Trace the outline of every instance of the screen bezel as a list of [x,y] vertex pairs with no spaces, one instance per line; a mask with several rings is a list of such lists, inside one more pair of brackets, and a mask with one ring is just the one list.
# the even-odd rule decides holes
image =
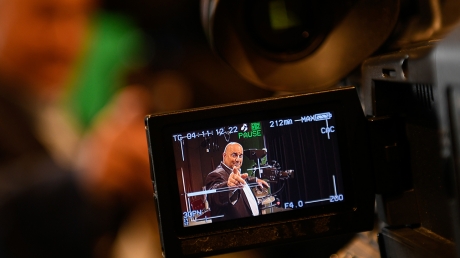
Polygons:
[[[371,173],[366,173],[365,169],[369,169],[369,161],[366,140],[366,123],[355,88],[350,87],[341,89],[311,94],[268,99],[185,111],[147,117],[146,121],[150,155],[152,166],[152,179],[155,184],[155,191],[164,246],[178,244],[187,239],[192,239],[214,234],[225,234],[250,228],[265,227],[275,227],[282,224],[313,220],[322,217],[327,217],[334,226],[325,232],[318,233],[313,229],[305,231],[302,237],[313,237],[317,235],[326,235],[349,232],[353,230],[359,231],[363,228],[368,228],[373,216],[373,188]],[[338,128],[337,134],[345,201],[340,203],[324,205],[264,215],[195,226],[184,227],[183,223],[172,141],[172,134],[202,129],[206,129],[243,122],[258,121],[316,112],[333,111],[335,115],[335,122]],[[162,146],[155,149],[151,146]]]

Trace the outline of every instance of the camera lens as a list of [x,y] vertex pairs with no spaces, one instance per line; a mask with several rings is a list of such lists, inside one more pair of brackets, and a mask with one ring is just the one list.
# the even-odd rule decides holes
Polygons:
[[318,1],[278,0],[265,1],[263,0],[256,0],[252,1],[247,1],[246,12],[245,16],[248,32],[256,46],[273,55],[282,55],[283,60],[286,61],[287,55],[294,59],[300,59],[313,52],[319,46],[326,36],[333,24],[333,19],[327,19],[324,14],[325,6]]
[[213,50],[226,62],[251,83],[267,89],[290,91],[326,89],[334,85],[374,52],[390,36],[398,19],[400,1],[348,0],[202,0],[201,11],[203,27]]

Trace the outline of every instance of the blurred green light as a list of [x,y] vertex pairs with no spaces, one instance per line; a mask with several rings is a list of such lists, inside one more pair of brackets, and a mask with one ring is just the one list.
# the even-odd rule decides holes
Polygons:
[[275,30],[282,30],[286,29],[291,28],[300,24],[300,22],[297,16],[291,11],[286,8],[286,4],[284,0],[274,0],[269,2],[270,21],[272,29]]

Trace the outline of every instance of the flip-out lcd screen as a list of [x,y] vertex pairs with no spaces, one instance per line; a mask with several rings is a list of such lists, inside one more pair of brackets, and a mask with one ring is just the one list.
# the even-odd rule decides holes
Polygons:
[[267,214],[327,205],[332,205],[345,201],[344,189],[338,145],[337,132],[341,129],[336,124],[334,110],[325,110],[321,112],[288,117],[277,117],[270,120],[252,121],[236,124],[217,124],[213,127],[192,131],[171,134],[184,227],[199,225],[254,216],[263,216]]

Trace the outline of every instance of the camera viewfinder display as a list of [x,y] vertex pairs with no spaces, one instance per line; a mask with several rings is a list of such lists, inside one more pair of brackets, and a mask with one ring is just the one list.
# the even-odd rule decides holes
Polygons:
[[184,227],[199,225],[254,216],[263,216],[269,214],[313,207],[337,204],[345,200],[337,133],[341,129],[336,125],[334,111],[326,110],[322,112],[289,117],[277,117],[270,120],[252,121],[236,124],[219,124],[214,127],[173,134],[171,138],[173,146],[181,208]]

